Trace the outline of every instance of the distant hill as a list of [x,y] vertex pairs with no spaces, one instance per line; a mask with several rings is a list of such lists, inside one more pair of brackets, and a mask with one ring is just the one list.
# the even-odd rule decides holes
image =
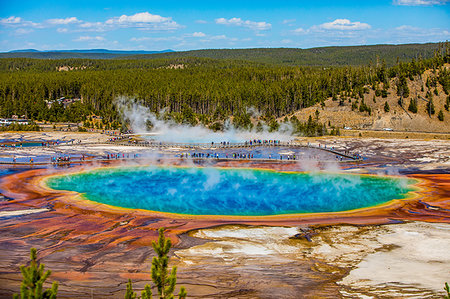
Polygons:
[[145,59],[165,59],[194,58],[205,58],[223,60],[236,60],[274,65],[297,66],[320,66],[325,67],[329,66],[364,65],[386,62],[386,66],[394,66],[397,61],[409,61],[413,58],[430,58],[439,47],[438,43],[420,44],[384,45],[354,46],[324,47],[306,49],[294,48],[264,48],[242,49],[212,49],[185,51],[176,52],[172,50],[156,51],[118,51],[102,49],[43,51],[38,51],[33,49],[23,50],[18,50],[0,54],[0,58],[23,58],[56,59],[78,58],[91,59],[130,59],[134,60]]
[[305,49],[293,48],[265,48],[243,49],[215,49],[199,50],[176,52],[145,55],[135,55],[122,57],[126,59],[144,59],[167,58],[193,57],[219,59],[226,59],[241,60],[280,65],[288,65],[293,66],[297,65],[308,66],[333,66],[356,65],[366,65],[370,62],[375,63],[384,60],[388,66],[392,66],[397,62],[397,58],[401,61],[408,61],[417,57],[427,58],[432,57],[434,52],[438,47],[439,43],[428,43],[426,44],[381,45],[359,46],[324,47]]
[[15,50],[8,52],[0,53],[0,58],[25,58],[48,59],[65,59],[72,58],[95,59],[109,59],[122,57],[128,55],[143,55],[173,52],[173,50],[153,51],[131,51],[109,50],[105,49],[67,50],[59,50],[41,51],[34,49],[26,49],[22,50]]

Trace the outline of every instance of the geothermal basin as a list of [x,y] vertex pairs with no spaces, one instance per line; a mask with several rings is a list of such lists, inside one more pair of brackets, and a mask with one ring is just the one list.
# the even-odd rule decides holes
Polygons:
[[119,207],[179,214],[198,215],[266,216],[272,215],[344,211],[375,206],[397,199],[411,197],[412,185],[416,180],[395,177],[314,172],[278,172],[265,169],[161,166],[147,166],[143,167],[109,167],[68,174],[58,175],[47,178],[45,182],[48,187],[58,190],[75,191],[82,194],[84,198],[92,201]]

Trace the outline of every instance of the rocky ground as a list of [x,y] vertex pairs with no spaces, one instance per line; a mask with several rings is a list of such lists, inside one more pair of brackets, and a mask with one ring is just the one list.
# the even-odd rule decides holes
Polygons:
[[[440,207],[429,207],[430,216],[436,208],[440,217],[426,217],[421,221],[400,223],[404,214],[399,213],[390,220],[391,224],[375,225],[352,225],[341,223],[331,225],[309,224],[292,226],[246,226],[233,224],[217,227],[192,230],[180,236],[180,241],[171,252],[171,265],[179,266],[178,283],[187,287],[189,298],[434,298],[443,294],[444,281],[449,280],[450,259],[446,249],[450,246],[450,191],[448,175],[450,171],[450,141],[445,139],[400,139],[345,137],[300,139],[304,141],[359,153],[365,158],[362,162],[342,165],[337,163],[328,165],[328,170],[362,173],[389,174],[426,174],[440,176],[440,189],[424,190],[422,201],[440,193]],[[19,290],[20,278],[18,267],[27,261],[30,246],[38,247],[40,259],[54,272],[50,279],[60,281],[60,298],[122,298],[128,277],[135,281],[135,289],[140,290],[150,279],[150,265],[153,252],[148,242],[131,245],[138,232],[145,231],[155,220],[130,213],[119,217],[111,213],[101,214],[94,211],[75,210],[69,218],[59,217],[58,213],[42,206],[23,206],[21,212],[11,206],[7,198],[3,198],[0,213],[0,297],[10,297],[13,292]],[[107,151],[141,152],[148,149],[111,145],[83,144],[59,147],[58,151],[87,152],[93,155],[100,155]],[[51,148],[2,149],[2,156],[52,154],[56,150]],[[106,137],[102,135],[74,133],[69,138],[85,142]],[[27,133],[26,138],[39,138],[46,135],[50,141],[58,136],[47,133]],[[420,219],[422,209],[408,209],[411,219]],[[49,219],[56,219],[53,228],[42,226]],[[78,233],[71,225],[77,224],[84,229],[84,235]],[[139,218],[144,230],[133,224]],[[98,220],[95,226],[87,225],[93,218]],[[305,170],[313,164],[299,163]],[[37,223],[28,226],[23,223]],[[70,209],[69,205],[60,208]]]

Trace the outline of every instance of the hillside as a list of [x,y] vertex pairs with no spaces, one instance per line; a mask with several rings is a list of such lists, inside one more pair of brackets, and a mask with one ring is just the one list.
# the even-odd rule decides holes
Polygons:
[[[215,130],[221,130],[230,119],[237,129],[262,129],[265,124],[273,131],[281,127],[275,120],[294,113],[302,120],[292,119],[295,135],[321,136],[332,130],[334,126],[341,129],[345,126],[372,129],[390,128],[395,130],[448,131],[448,105],[446,96],[450,91],[450,48],[445,43],[436,56],[426,59],[416,59],[389,67],[382,63],[360,66],[324,67],[274,65],[240,60],[183,57],[168,59],[127,59],[91,60],[77,59],[55,60],[10,58],[0,60],[0,116],[24,115],[34,120],[56,122],[83,122],[87,128],[127,128],[120,117],[119,101],[137,102],[163,118],[190,125],[201,124]],[[81,99],[70,105],[51,104],[61,98]],[[427,116],[425,107],[429,99],[434,99],[435,112]],[[102,124],[92,124],[92,115],[103,117]],[[411,99],[417,99],[417,108],[407,112]],[[397,102],[403,96],[403,109]],[[315,112],[318,106],[319,117],[316,121]],[[311,114],[315,119],[305,122]],[[390,108],[384,113],[386,102]]]
[[129,59],[144,59],[167,58],[193,57],[219,59],[226,59],[241,60],[278,65],[295,66],[295,65],[308,66],[334,66],[357,65],[366,65],[384,60],[388,66],[392,66],[397,62],[397,58],[401,61],[409,61],[413,58],[421,57],[426,58],[432,57],[434,52],[438,47],[438,43],[429,43],[425,44],[383,45],[357,46],[333,47],[325,47],[305,49],[291,48],[266,48],[244,49],[216,49],[176,52],[146,55],[137,55],[122,57]]
[[409,61],[413,58],[427,58],[432,57],[434,52],[438,47],[439,43],[421,44],[385,45],[355,46],[333,47],[325,47],[305,49],[293,48],[265,48],[243,49],[211,49],[175,52],[168,50],[153,53],[151,52],[145,53],[137,51],[112,51],[99,49],[87,50],[73,50],[40,52],[35,50],[24,50],[5,53],[0,53],[0,58],[25,58],[48,59],[66,59],[71,58],[94,59],[176,59],[189,57],[200,58],[206,58],[224,60],[239,60],[266,64],[288,66],[329,66],[364,65],[380,63],[385,60],[387,66],[393,66],[398,61]]
[[[410,92],[410,96],[403,99],[403,103],[404,110],[399,104],[399,96],[396,95],[396,78],[390,80],[390,86],[387,97],[375,96],[375,91],[370,88],[368,93],[364,94],[364,103],[372,109],[371,115],[367,112],[361,112],[357,109],[352,110],[352,103],[357,102],[358,108],[361,103],[361,99],[352,98],[344,100],[344,106],[340,106],[339,101],[334,101],[330,98],[325,101],[325,106],[323,107],[319,104],[298,111],[287,116],[295,115],[300,120],[306,122],[310,115],[314,117],[316,110],[319,111],[319,122],[329,124],[341,128],[347,127],[352,129],[375,130],[379,130],[392,129],[393,131],[412,132],[431,132],[450,133],[450,112],[444,108],[448,100],[449,96],[445,94],[444,90],[440,84],[429,88],[426,85],[427,80],[436,76],[430,69],[423,73],[421,77],[417,77],[412,81],[408,81],[408,85]],[[434,114],[429,115],[427,108],[428,99],[426,95],[428,91],[433,94]],[[411,99],[417,99],[417,114],[408,110]],[[437,116],[442,109],[444,116],[444,121],[440,121]],[[390,108],[390,112],[385,112],[384,107],[386,101]],[[446,71],[450,70],[450,64],[445,64]],[[436,88],[438,95],[433,92]],[[422,92],[422,85],[424,88]]]

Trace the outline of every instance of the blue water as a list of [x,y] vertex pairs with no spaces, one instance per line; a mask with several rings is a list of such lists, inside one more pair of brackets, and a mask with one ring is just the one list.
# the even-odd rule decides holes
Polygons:
[[131,168],[107,168],[53,177],[47,181],[48,186],[55,189],[76,191],[84,194],[87,199],[98,202],[120,207],[184,214],[205,215],[268,215],[343,211],[377,205],[391,200],[404,198],[412,189],[409,185],[414,182],[406,179],[342,174],[316,173],[282,173],[263,170],[249,169],[194,168],[169,167],[133,167]]

